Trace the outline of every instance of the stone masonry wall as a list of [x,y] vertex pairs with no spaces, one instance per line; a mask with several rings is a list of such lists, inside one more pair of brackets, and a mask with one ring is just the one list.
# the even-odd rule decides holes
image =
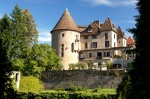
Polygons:
[[118,84],[121,82],[122,78],[125,73],[124,71],[114,71],[116,70],[110,71],[104,71],[88,70],[65,70],[63,71],[47,71],[43,72],[42,76],[42,80],[44,83],[45,89],[53,89],[64,88],[68,88],[72,85],[77,86],[89,88],[99,88],[97,87],[106,88],[117,88]]

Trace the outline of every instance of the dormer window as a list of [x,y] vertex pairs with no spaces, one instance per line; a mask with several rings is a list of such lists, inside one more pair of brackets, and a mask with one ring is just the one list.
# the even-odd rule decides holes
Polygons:
[[92,28],[90,27],[88,27],[88,32],[92,32]]

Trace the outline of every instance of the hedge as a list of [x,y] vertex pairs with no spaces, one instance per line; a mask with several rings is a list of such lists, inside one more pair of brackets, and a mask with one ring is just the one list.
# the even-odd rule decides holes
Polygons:
[[105,94],[98,95],[94,94],[90,93],[92,94],[80,93],[75,93],[61,92],[44,92],[40,93],[26,92],[18,92],[16,96],[16,99],[116,99],[115,96],[117,95],[103,95]]

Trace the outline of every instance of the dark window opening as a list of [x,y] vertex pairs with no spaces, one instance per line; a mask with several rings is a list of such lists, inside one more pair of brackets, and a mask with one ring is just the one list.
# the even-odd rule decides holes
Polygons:
[[105,41],[105,47],[109,47],[109,41]]
[[85,34],[84,39],[88,39],[88,36],[86,35]]
[[64,44],[61,44],[61,57],[64,57]]
[[92,32],[92,31],[91,27],[88,27],[88,32]]
[[97,37],[97,35],[92,35],[92,39],[96,39]]
[[103,53],[99,52],[97,54],[97,59],[102,59],[102,54]]
[[85,48],[88,48],[88,44],[86,42],[85,44]]
[[92,53],[89,53],[89,57],[92,57]]
[[112,68],[113,66],[113,69],[122,69],[123,68],[121,64],[117,63],[119,64],[113,64]]
[[108,33],[105,33],[105,40],[108,40]]
[[64,33],[62,33],[62,37],[64,37]]
[[91,48],[97,48],[97,42],[92,42],[91,44]]
[[110,57],[110,52],[104,52],[104,57]]

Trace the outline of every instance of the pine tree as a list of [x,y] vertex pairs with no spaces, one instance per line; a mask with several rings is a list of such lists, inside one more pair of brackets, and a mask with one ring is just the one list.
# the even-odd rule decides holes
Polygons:
[[0,99],[14,99],[16,95],[15,93],[15,89],[14,91],[12,84],[12,79],[10,77],[12,71],[12,67],[11,63],[8,59],[8,56],[6,51],[4,47],[2,47],[2,41],[0,38]]
[[7,14],[5,14],[0,21],[0,39],[4,40],[3,41],[3,42],[2,46],[8,49],[5,50],[7,50],[7,54],[9,54],[11,50],[12,46],[11,47],[12,43],[12,39],[13,41],[12,34],[12,27],[10,19]]
[[25,61],[29,55],[28,55],[31,48],[32,48],[33,44],[36,44],[38,41],[38,31],[37,31],[35,22],[32,15],[31,14],[28,9],[22,10],[17,4],[12,11],[11,15],[12,29],[13,33],[12,31],[13,37],[12,50],[10,54],[13,67],[15,67],[14,70],[21,71],[24,69],[25,65]]
[[28,9],[26,9],[22,11],[23,15],[23,18],[26,26],[27,32],[27,37],[28,37],[27,41],[29,46],[30,46],[37,43],[38,41],[38,30],[36,29],[36,25],[35,20],[34,20],[32,15]]
[[13,33],[13,43],[12,45],[13,49],[11,53],[11,57],[13,57],[13,59],[19,58],[23,58],[23,53],[24,55],[23,51],[26,47],[26,41],[25,43],[26,39],[26,29],[25,24],[23,18],[22,10],[17,4],[12,11],[11,16],[12,25]]

